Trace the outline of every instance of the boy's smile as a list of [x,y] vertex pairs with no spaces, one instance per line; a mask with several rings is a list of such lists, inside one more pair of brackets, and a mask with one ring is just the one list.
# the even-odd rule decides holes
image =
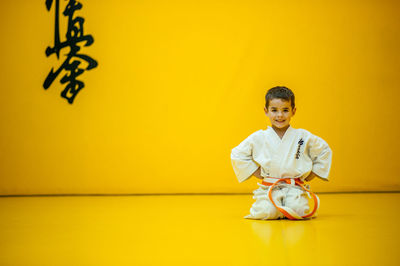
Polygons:
[[291,102],[289,101],[283,100],[279,98],[276,98],[269,101],[268,108],[264,108],[264,110],[266,114],[269,118],[271,122],[273,128],[278,129],[285,129],[289,127],[291,118],[295,114],[296,110],[296,108],[292,109]]

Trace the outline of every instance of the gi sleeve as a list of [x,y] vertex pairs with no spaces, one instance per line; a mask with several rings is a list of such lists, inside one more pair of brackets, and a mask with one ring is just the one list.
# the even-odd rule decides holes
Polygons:
[[231,160],[234,172],[238,179],[240,183],[246,180],[257,170],[259,166],[253,159],[254,133],[246,139],[236,147],[232,149],[231,154]]
[[311,146],[309,151],[310,159],[311,157],[313,163],[312,172],[313,172],[324,180],[328,181],[330,179],[328,178],[329,174],[331,165],[332,157],[332,152],[329,146],[326,141],[325,141],[321,138],[317,136],[312,136],[311,142]]

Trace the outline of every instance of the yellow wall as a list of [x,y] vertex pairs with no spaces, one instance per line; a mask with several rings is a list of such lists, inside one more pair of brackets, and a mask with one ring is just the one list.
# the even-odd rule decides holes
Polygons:
[[298,110],[292,125],[307,129],[328,141],[334,152],[330,183],[315,181],[313,189],[320,191],[399,190],[399,99],[400,95],[399,60],[400,35],[399,4],[395,1],[217,1],[213,0],[197,1],[83,1],[83,9],[75,13],[85,18],[84,30],[96,39],[92,46],[82,48],[82,52],[96,59],[100,66],[81,75],[86,86],[71,105],[59,96],[63,88],[58,78],[47,91],[41,86],[51,68],[62,62],[44,55],[45,48],[53,43],[54,13],[46,10],[44,1],[0,1],[0,48],[2,52],[0,63],[1,92],[0,194],[81,193],[155,193],[204,192],[251,192],[255,187],[256,180],[238,184],[231,168],[230,150],[251,133],[268,125],[263,109],[265,89],[278,85],[286,85],[296,93]]

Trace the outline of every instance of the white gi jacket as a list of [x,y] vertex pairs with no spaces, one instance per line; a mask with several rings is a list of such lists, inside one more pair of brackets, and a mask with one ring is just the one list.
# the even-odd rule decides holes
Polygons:
[[313,172],[324,180],[328,180],[329,173],[331,164],[332,152],[328,144],[322,139],[303,129],[295,129],[289,126],[282,139],[277,134],[271,126],[264,130],[259,130],[252,134],[236,147],[232,149],[231,156],[232,165],[239,182],[245,181],[256,171],[258,167],[261,167],[261,176],[265,177],[286,178],[295,178],[299,177],[303,179],[307,177],[311,171]]

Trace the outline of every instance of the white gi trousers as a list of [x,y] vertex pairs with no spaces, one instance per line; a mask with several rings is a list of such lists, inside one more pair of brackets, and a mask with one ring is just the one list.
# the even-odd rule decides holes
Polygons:
[[[285,206],[290,208],[298,214],[302,216],[308,213],[310,209],[309,204],[307,197],[307,193],[300,187],[295,185],[282,183],[274,187],[272,191],[272,197],[274,201],[277,206]],[[272,219],[280,219],[286,217],[273,205],[268,196],[268,192],[269,186],[258,183],[260,187],[253,191],[254,196],[252,197],[256,200],[253,204],[250,210],[250,214],[244,217],[248,219],[259,219],[263,220]]]

